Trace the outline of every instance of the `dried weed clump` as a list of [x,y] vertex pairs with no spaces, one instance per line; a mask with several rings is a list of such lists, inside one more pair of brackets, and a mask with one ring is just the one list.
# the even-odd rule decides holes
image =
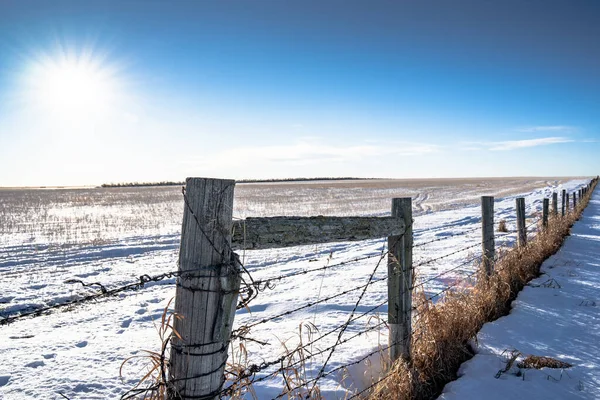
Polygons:
[[579,217],[589,200],[589,196],[584,198],[576,210],[563,217],[551,217],[547,229],[540,230],[536,237],[523,247],[504,252],[495,264],[493,275],[487,278],[482,270],[466,285],[461,285],[450,291],[441,299],[435,305],[422,294],[418,294],[413,301],[417,306],[415,314],[419,317],[413,322],[414,329],[411,360],[400,360],[393,365],[390,372],[393,376],[376,386],[370,395],[370,399],[432,399],[438,396],[446,383],[455,379],[459,365],[474,355],[471,344],[484,323],[494,320],[509,313],[511,301],[515,299],[519,291],[532,279],[538,276],[542,263],[559,249],[573,224]]
[[500,219],[497,230],[499,232],[508,232],[507,226],[506,224],[506,220],[502,219],[501,221]]
[[518,364],[519,368],[531,368],[540,369],[544,368],[563,369],[572,367],[572,364],[556,359],[550,357],[542,356],[529,355],[522,361]]

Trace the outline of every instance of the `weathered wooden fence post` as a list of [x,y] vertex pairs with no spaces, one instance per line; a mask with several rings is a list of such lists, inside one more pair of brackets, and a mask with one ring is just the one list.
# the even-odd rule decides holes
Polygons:
[[566,203],[568,203],[568,200],[565,199],[566,194],[566,190],[564,189],[562,190],[561,203],[561,216],[564,217],[566,212],[565,206],[566,208]]
[[525,221],[525,198],[517,198],[516,201],[517,220],[518,240],[518,245],[521,247],[526,245],[527,241],[527,237]]
[[184,195],[184,210],[179,258],[179,274],[176,287],[174,330],[178,333],[171,338],[171,353],[168,384],[169,399],[217,399],[224,381],[224,370],[227,360],[229,343],[240,285],[240,264],[230,247],[234,189],[235,181],[229,180],[198,178],[188,178]]
[[567,214],[569,211],[569,202],[570,204],[569,195],[570,197],[569,193],[566,193],[566,199],[565,201],[566,207],[565,209]]
[[543,199],[542,218],[542,226],[545,228],[547,228],[548,224],[549,204],[549,199],[545,198]]
[[577,201],[576,192],[573,192],[573,211],[576,212]]
[[555,218],[558,214],[558,193],[556,192],[555,191],[552,195],[552,213]]
[[411,353],[411,344],[412,292],[413,279],[412,262],[413,231],[412,226],[412,198],[393,198],[392,203],[392,217],[403,218],[406,230],[402,236],[388,236],[388,322],[390,329],[389,343],[390,347],[390,358],[392,362],[400,358],[410,359]]
[[482,260],[483,266],[488,276],[492,274],[495,255],[494,228],[494,196],[481,196],[482,220]]

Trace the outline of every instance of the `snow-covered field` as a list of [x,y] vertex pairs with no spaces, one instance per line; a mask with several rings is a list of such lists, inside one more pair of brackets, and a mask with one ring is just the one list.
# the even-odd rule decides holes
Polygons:
[[[485,324],[477,337],[477,353],[474,358],[463,364],[459,372],[460,378],[446,386],[440,400],[481,398],[484,393],[486,399],[600,399],[600,317],[598,310],[600,299],[600,193],[596,191],[581,218],[572,229],[571,236],[567,238],[562,248],[542,265],[542,275],[528,284],[513,303],[511,313],[493,322]],[[529,355],[549,357],[571,364],[570,368],[544,368],[540,370],[520,368],[518,364]],[[513,354],[517,357],[511,367],[507,369],[507,361]]]
[[[142,274],[154,275],[177,269],[177,255],[183,202],[178,187],[58,190],[0,190],[0,318],[97,292],[98,288],[64,283],[70,279],[101,283],[108,289],[135,281]],[[503,180],[311,182],[299,184],[241,184],[236,187],[234,217],[281,215],[388,215],[392,197],[414,197],[415,265],[469,246],[467,250],[416,268],[418,279],[429,282],[423,288],[431,296],[472,271],[479,254],[480,195],[496,195],[495,219],[506,219],[509,231],[514,229],[514,199],[520,195],[526,196],[527,212],[533,222],[544,197],[563,189],[571,192],[589,182],[585,179],[512,179]],[[165,306],[175,294],[174,279],[168,279],[103,300],[1,326],[0,398],[13,399],[39,398],[102,399],[118,398],[146,372],[143,358],[125,364],[122,379],[118,373],[123,360],[147,350],[158,351],[160,344],[155,326]],[[280,280],[251,303],[250,310],[240,310],[236,316],[236,326],[257,321],[365,284],[384,249],[386,239],[296,247],[287,249],[246,251],[242,254],[245,266],[257,280],[302,270],[341,264],[315,273]],[[312,322],[318,329],[315,338],[345,323],[361,291],[354,291],[333,300],[254,327],[249,336],[269,344],[246,343],[250,364],[277,359],[285,347],[295,347],[301,325]],[[363,357],[388,341],[385,329],[376,329],[338,346],[328,365],[326,372]],[[370,286],[357,309],[358,315],[380,304],[384,305],[351,323],[343,336],[344,340],[378,323],[374,316],[386,317],[387,284],[383,280]],[[361,363],[350,370],[351,377],[341,384],[339,374],[331,374],[318,382],[325,398],[344,398],[347,388],[360,390],[370,380],[362,372],[376,373],[378,361],[374,356],[370,368]],[[273,399],[283,390],[280,377],[255,384],[259,399]],[[306,371],[307,379],[316,376],[328,352],[309,359]],[[312,352],[333,345],[337,332],[315,343]],[[513,234],[497,240],[496,246],[512,246]],[[386,277],[385,260],[374,277]]]

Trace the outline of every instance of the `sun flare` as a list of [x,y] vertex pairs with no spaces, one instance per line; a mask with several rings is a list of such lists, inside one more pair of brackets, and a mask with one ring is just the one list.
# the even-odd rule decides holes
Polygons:
[[83,118],[101,114],[114,106],[119,94],[119,83],[114,66],[109,65],[101,58],[86,54],[75,55],[71,54],[61,54],[57,56],[42,56],[35,60],[27,74],[28,98],[30,102],[36,105],[54,117],[73,119]]

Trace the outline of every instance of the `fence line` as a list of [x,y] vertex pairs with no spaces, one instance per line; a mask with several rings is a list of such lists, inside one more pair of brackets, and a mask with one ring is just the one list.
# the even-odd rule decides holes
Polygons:
[[[289,354],[258,364],[252,364],[225,387],[224,373],[233,374],[225,369],[228,351],[211,351],[195,354],[190,349],[207,346],[226,350],[232,340],[247,340],[262,344],[266,343],[250,336],[252,328],[354,292],[360,292],[347,320],[301,347],[307,349],[326,337],[338,333],[334,344],[309,355],[299,363],[329,352],[316,377],[302,383],[301,387],[291,389],[274,398],[280,398],[293,391],[313,384],[308,393],[315,391],[319,380],[350,366],[355,365],[380,352],[390,351],[390,360],[410,356],[410,343],[418,340],[410,328],[411,320],[420,316],[421,312],[412,307],[412,300],[399,307],[390,307],[398,319],[388,316],[389,323],[384,321],[344,338],[344,333],[351,324],[377,310],[387,303],[412,296],[414,290],[485,257],[485,248],[497,238],[518,234],[518,245],[526,244],[529,228],[540,223],[537,219],[525,226],[525,203],[523,198],[517,198],[517,229],[485,237],[479,242],[437,257],[414,263],[405,246],[411,251],[441,241],[466,235],[483,228],[479,226],[417,244],[412,243],[412,215],[385,217],[383,225],[372,216],[369,220],[354,216],[346,220],[358,227],[368,225],[367,232],[353,237],[381,235],[381,230],[373,230],[372,226],[388,226],[392,222],[400,223],[401,227],[392,229],[388,236],[388,250],[378,254],[363,256],[336,263],[255,280],[235,255],[228,238],[232,229],[222,230],[223,216],[211,219],[198,214],[193,208],[195,200],[190,201],[184,192],[187,228],[200,231],[190,244],[202,238],[208,243],[204,249],[210,254],[211,261],[203,264],[193,260],[194,254],[185,253],[184,240],[182,236],[182,251],[189,261],[180,260],[179,269],[154,276],[142,275],[135,281],[112,289],[99,282],[87,282],[77,279],[66,280],[65,284],[79,284],[83,287],[97,288],[99,292],[76,299],[0,318],[0,325],[6,325],[20,319],[40,316],[57,309],[95,301],[127,291],[140,290],[149,283],[177,278],[177,297],[180,313],[199,313],[191,308],[182,308],[180,296],[186,292],[198,292],[209,305],[211,296],[223,306],[215,308],[215,318],[226,328],[214,326],[221,333],[215,342],[214,334],[191,340],[171,338],[171,367],[168,382],[159,383],[168,387],[172,396],[188,397],[198,395],[214,398],[247,389],[251,385],[275,376],[283,371],[284,366],[257,378],[257,374],[285,361]],[[375,258],[376,264],[365,283],[233,329],[234,309],[246,308],[259,293],[273,288],[273,282],[353,264]],[[391,334],[388,346],[380,348],[355,361],[326,371],[327,366],[338,346],[386,326],[391,329],[392,324],[397,324],[396,333]],[[445,271],[415,284],[412,275],[414,268],[435,263],[481,245],[483,254],[472,257]],[[366,292],[372,285],[385,281],[392,285],[391,277],[402,286],[388,286],[394,293],[388,293],[388,299],[359,314],[356,311]],[[556,218],[574,211],[582,204],[581,197],[589,194],[597,182],[597,177],[583,188],[571,194],[574,208],[569,208],[569,193],[562,191],[562,208],[559,214],[557,192],[552,195],[552,217]],[[177,371],[178,358],[189,364],[190,357],[195,355],[202,358],[198,371]],[[476,270],[425,299],[430,301],[462,284],[481,270]],[[210,381],[209,390],[202,389],[203,393],[181,393],[187,390],[186,383],[192,381]],[[549,224],[548,200],[544,199],[540,228],[545,228]],[[375,277],[381,263],[386,257],[391,266],[386,277]],[[349,399],[357,398],[388,378],[389,374],[354,395]],[[339,228],[339,220],[312,218],[319,221],[321,232],[332,221]],[[210,212],[221,213],[229,208],[218,202]],[[189,286],[189,281],[215,281],[221,284],[201,284]],[[222,181],[219,195],[228,189],[229,181]],[[218,180],[206,180],[200,184],[218,186]],[[211,357],[222,361],[208,363],[209,369],[204,359]],[[254,237],[252,246],[262,246],[259,238]],[[157,386],[152,386],[134,393],[155,390]],[[492,212],[491,226],[498,225],[493,220],[493,198],[491,198]],[[233,285],[223,285],[223,279],[233,281]],[[303,235],[310,240],[314,239],[314,233]],[[310,228],[310,218],[301,222]],[[233,312],[223,314],[228,306]],[[291,363],[284,368],[292,368],[297,364]],[[224,216],[225,220],[232,221],[232,216]],[[329,236],[340,241],[340,236]],[[267,218],[260,222],[268,225]],[[204,307],[202,313],[211,311]],[[188,307],[196,307],[193,301]]]

